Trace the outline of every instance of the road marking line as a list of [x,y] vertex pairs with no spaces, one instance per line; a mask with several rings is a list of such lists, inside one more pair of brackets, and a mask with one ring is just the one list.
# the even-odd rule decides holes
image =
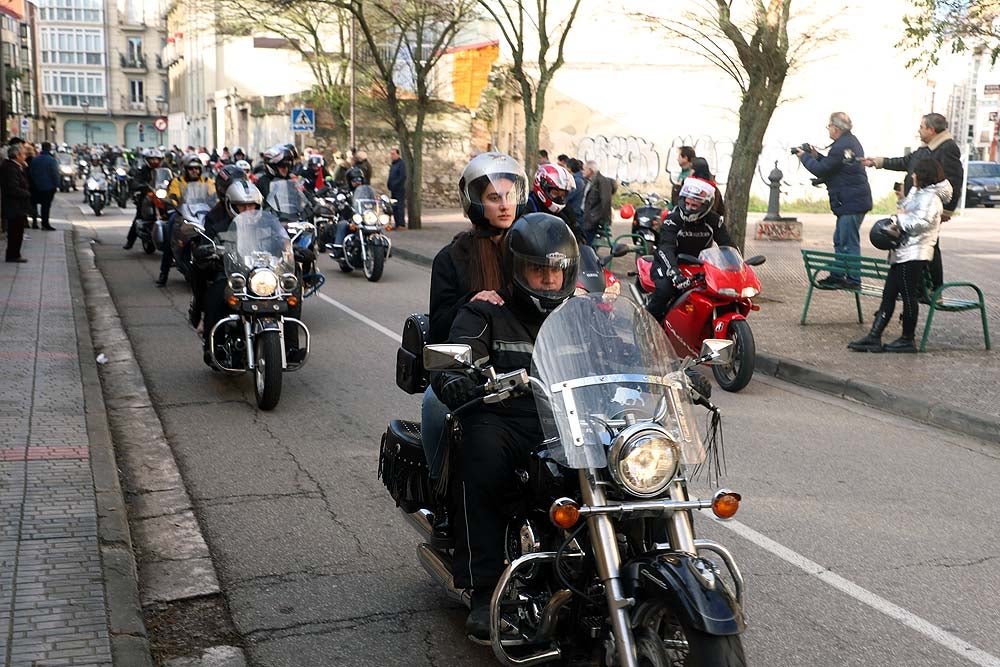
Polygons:
[[367,325],[382,333],[397,343],[402,343],[401,336],[374,321],[360,313],[320,292],[316,292],[316,296],[336,307]]
[[[983,667],[1000,667],[1000,658],[986,652],[880,596],[830,571],[830,570],[737,521],[716,522],[772,554],[864,604],[890,617],[925,636],[932,641],[966,659]],[[705,515],[711,516],[706,509]]]
[[[880,596],[834,573],[815,562],[737,521],[715,521],[719,525],[728,528],[745,539],[851,597],[918,632],[937,644],[982,667],[1000,667],[1000,659],[986,652]],[[385,335],[397,343],[401,343],[401,337],[394,332],[356,311],[322,293],[316,292],[320,298]],[[714,519],[709,510],[702,511]]]

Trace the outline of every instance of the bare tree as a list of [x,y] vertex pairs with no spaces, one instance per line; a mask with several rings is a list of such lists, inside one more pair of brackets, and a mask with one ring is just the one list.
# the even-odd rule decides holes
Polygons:
[[790,47],[788,33],[791,0],[747,0],[753,13],[745,25],[734,23],[731,8],[734,0],[706,0],[700,13],[690,12],[679,18],[672,16],[665,18],[645,15],[646,19],[656,24],[673,36],[687,41],[711,63],[723,71],[735,81],[740,92],[739,127],[727,180],[725,197],[726,223],[735,242],[743,250],[746,234],[746,217],[750,190],[763,144],[763,138],[780,98],[785,78],[794,67],[799,52],[805,43],[804,37]]
[[[434,108],[434,71],[459,32],[473,17],[476,0],[314,0],[312,1],[348,11],[354,18],[361,43],[356,60],[361,61],[370,78],[373,96],[382,102],[379,106],[397,137],[402,158],[407,170],[407,201],[408,225],[415,230],[421,227],[423,155],[427,114]],[[293,0],[280,0],[285,4]]]
[[995,64],[1000,54],[1000,6],[994,0],[913,0],[913,7],[903,19],[904,35],[896,47],[911,50],[914,54],[906,65],[924,73],[938,63],[940,53],[947,47],[953,53],[983,48],[990,53],[991,64]]
[[[310,69],[315,81],[312,92],[316,104],[328,109],[334,117],[335,131],[341,146],[346,144],[349,113],[349,91],[347,77],[349,64],[347,31],[351,15],[344,9],[326,4],[303,2],[275,4],[261,0],[218,0],[216,4],[216,24],[220,34],[234,36],[268,33],[278,35],[285,40],[285,47],[297,52]],[[328,50],[331,43],[335,43],[335,50]]]
[[[552,17],[548,0],[535,0],[533,12],[525,7],[525,0],[478,0],[479,4],[489,13],[496,22],[512,54],[513,62],[511,73],[520,88],[522,102],[525,118],[525,165],[528,175],[533,174],[538,161],[539,135],[544,115],[545,101],[547,90],[555,74],[564,65],[564,47],[581,1],[573,0],[570,10],[562,20],[556,20],[550,29],[549,22]],[[531,39],[538,38],[538,53],[533,62],[526,54],[526,41],[530,31]],[[549,51],[555,49],[554,57]]]

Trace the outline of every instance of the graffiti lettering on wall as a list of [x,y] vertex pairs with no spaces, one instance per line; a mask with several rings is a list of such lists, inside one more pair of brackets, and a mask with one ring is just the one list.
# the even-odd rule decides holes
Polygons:
[[655,181],[660,174],[660,156],[651,143],[640,137],[606,137],[598,135],[594,137],[585,137],[577,147],[578,157],[584,162],[591,160],[597,162],[600,172],[606,176],[622,181],[645,183]]

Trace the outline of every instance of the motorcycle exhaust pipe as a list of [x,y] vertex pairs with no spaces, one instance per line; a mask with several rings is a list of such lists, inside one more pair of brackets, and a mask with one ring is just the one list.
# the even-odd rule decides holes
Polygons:
[[444,554],[435,550],[427,544],[420,544],[417,548],[418,558],[426,572],[439,584],[445,589],[446,597],[450,600],[471,608],[471,600],[464,590],[460,590],[455,587],[451,569],[452,567],[451,558]]
[[433,514],[430,510],[424,509],[420,509],[413,513],[407,513],[403,515],[406,519],[417,532],[421,539],[426,540],[430,540],[433,530],[432,526],[433,518]]

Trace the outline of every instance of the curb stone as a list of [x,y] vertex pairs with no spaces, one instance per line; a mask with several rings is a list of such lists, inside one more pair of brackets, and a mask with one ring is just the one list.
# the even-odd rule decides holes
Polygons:
[[793,361],[758,352],[756,370],[773,377],[839,397],[856,401],[879,410],[925,423],[940,428],[994,443],[1000,443],[1000,423],[989,416],[970,410],[961,410],[916,396],[896,391],[884,386],[846,378]]
[[87,316],[81,268],[72,232],[64,232],[69,280],[77,338],[78,353],[85,406],[85,417],[95,491],[100,552],[105,584],[109,638],[114,665],[122,667],[152,667],[153,663],[139,599],[137,570],[133,553],[125,503],[118,476],[118,472],[100,380],[95,365],[89,363],[96,355]]

